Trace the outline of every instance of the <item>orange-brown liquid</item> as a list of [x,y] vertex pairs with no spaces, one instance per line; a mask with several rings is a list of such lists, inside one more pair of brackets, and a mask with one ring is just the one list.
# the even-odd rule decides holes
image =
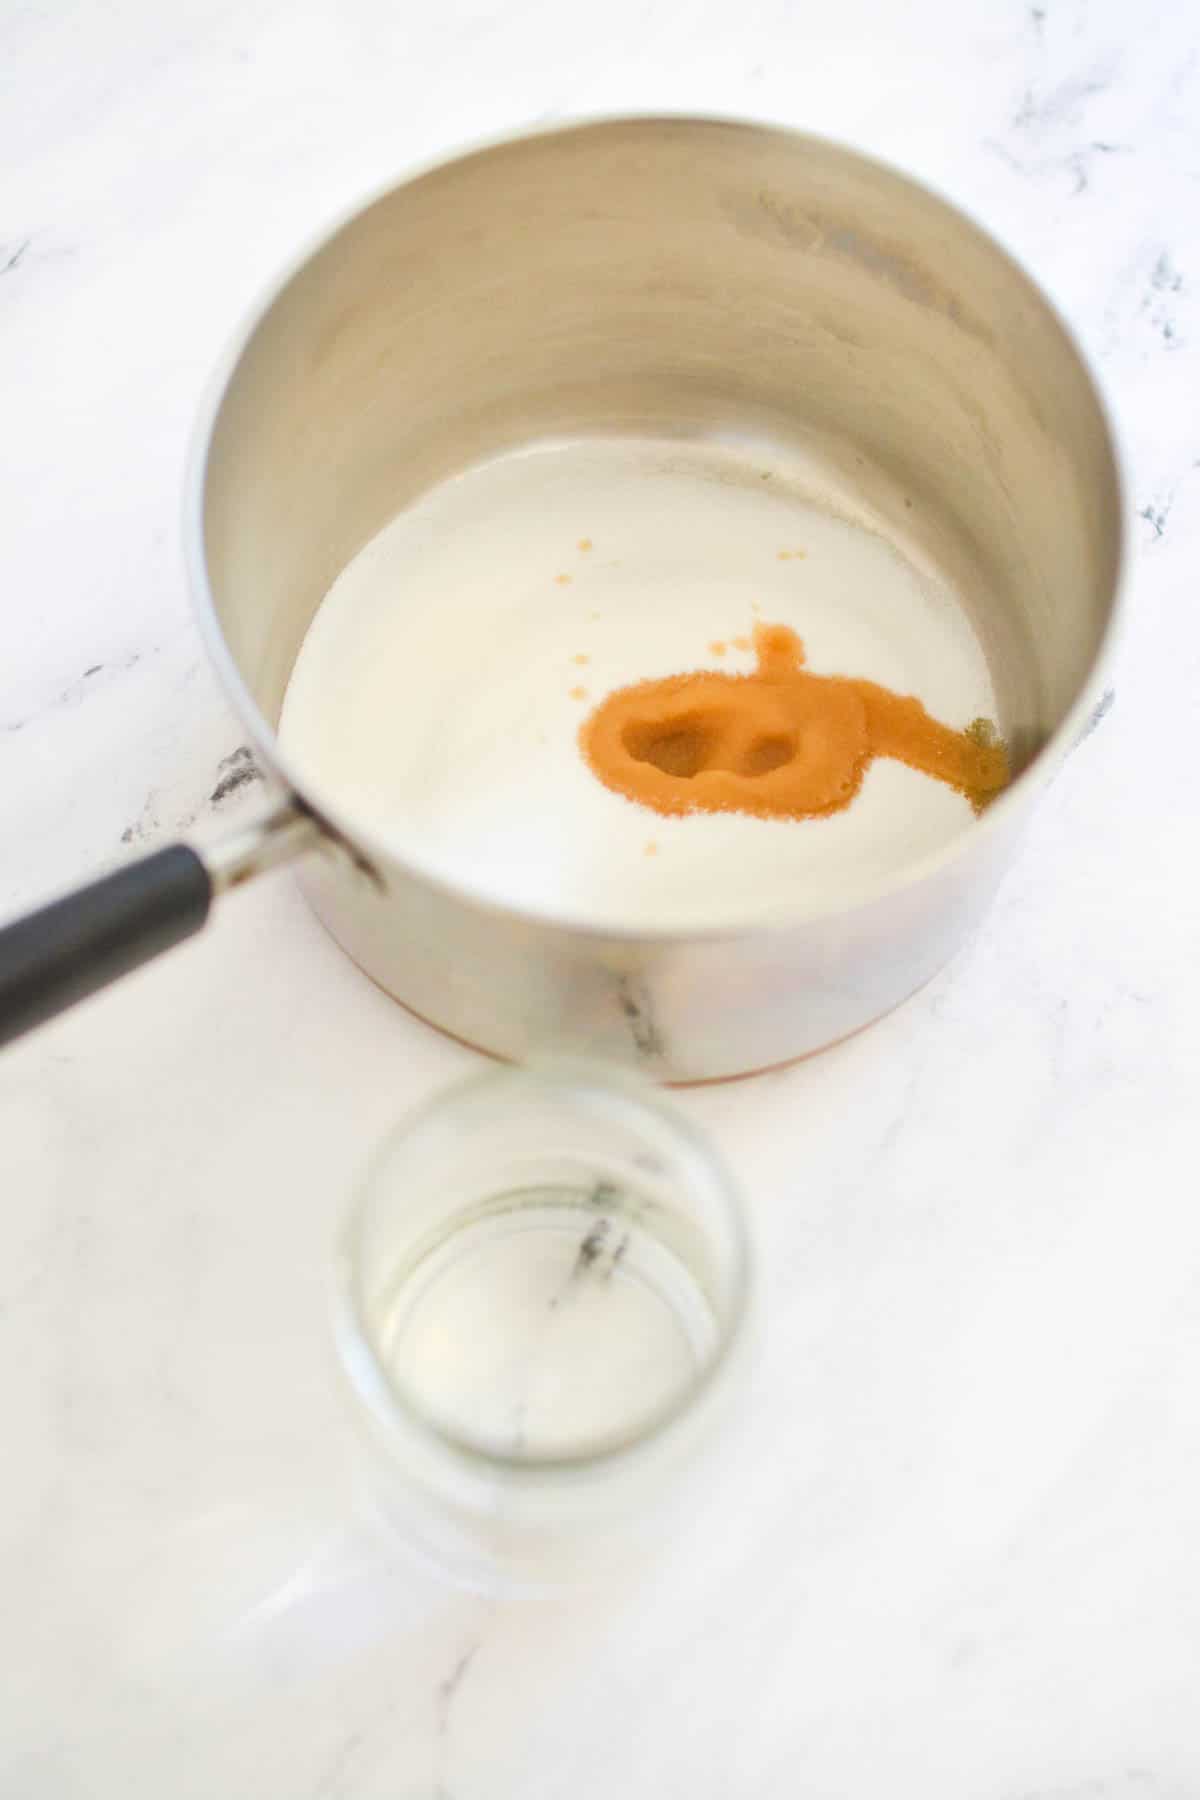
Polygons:
[[580,730],[580,746],[592,770],[604,785],[666,816],[697,812],[741,812],[765,818],[795,819],[825,816],[850,805],[874,756],[890,757],[956,788],[980,811],[1010,780],[1007,752],[986,720],[958,732],[934,719],[917,700],[859,678],[815,675],[803,668],[803,643],[789,627],[758,624],[753,633],[758,669],[743,676],[701,670],[615,690],[588,716]]

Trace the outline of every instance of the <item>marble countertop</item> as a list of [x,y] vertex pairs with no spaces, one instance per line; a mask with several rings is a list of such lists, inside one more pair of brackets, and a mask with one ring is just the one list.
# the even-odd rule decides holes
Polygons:
[[1066,766],[979,937],[926,992],[854,1042],[792,1071],[680,1098],[741,1171],[763,1253],[768,1329],[731,1506],[718,1529],[694,1527],[651,1575],[586,1596],[505,1602],[452,1591],[405,1564],[362,1561],[339,1527],[339,1403],[323,1320],[330,1236],[355,1168],[398,1111],[472,1062],[384,999],[330,944],[284,875],[227,903],[202,939],[11,1050],[0,1063],[0,1792],[25,1800],[110,1796],[491,1800],[508,1795],[860,1800],[1191,1800],[1200,1789],[1200,1212],[1197,1195],[1200,980],[1196,787],[1186,750],[1200,690],[1200,27],[1192,5],[849,0],[818,10],[787,0],[446,1],[439,6],[309,0],[24,0],[0,16],[0,507],[5,555],[0,627],[0,912],[7,914],[183,830],[215,830],[257,798],[236,776],[240,729],[211,676],[189,611],[177,531],[182,460],[200,389],[237,315],[312,229],[405,164],[514,123],[639,107],[738,111],[832,132],[896,161],[979,213],[1023,257],[1079,329],[1114,397],[1132,467],[1132,615],[1109,717]]

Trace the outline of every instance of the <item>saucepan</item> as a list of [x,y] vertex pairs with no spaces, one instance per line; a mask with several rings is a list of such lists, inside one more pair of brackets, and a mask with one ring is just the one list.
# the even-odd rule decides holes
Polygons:
[[[287,274],[239,338],[200,423],[186,498],[186,548],[202,631],[275,795],[261,817],[214,852],[177,844],[124,867],[0,933],[0,1022],[10,1038],[201,927],[216,895],[292,858],[312,906],[343,949],[386,991],[433,1025],[503,1059],[561,1049],[635,1064],[662,1081],[712,1080],[782,1063],[831,1044],[883,1014],[928,981],[978,923],[1017,846],[1031,807],[1095,711],[1118,612],[1125,512],[1118,458],[1104,406],[1072,335],[1020,267],[974,223],[923,187],[853,150],[798,132],[717,118],[647,117],[603,120],[510,137],[415,174],[354,213]],[[850,875],[837,889],[801,878],[736,905],[626,918],[576,898],[513,894],[481,867],[441,860],[417,834],[380,830],[278,737],[288,681],[319,606],[340,573],[392,519],[459,474],[528,448],[594,439],[732,456],[766,484],[805,463],[808,496],[916,569],[937,564],[987,662],[1014,779],[947,840]],[[397,594],[397,607],[453,607],[453,594]]]

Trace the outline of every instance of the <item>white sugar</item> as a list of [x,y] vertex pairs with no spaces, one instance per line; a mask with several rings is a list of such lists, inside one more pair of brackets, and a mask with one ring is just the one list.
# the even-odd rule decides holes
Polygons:
[[733,647],[760,620],[794,627],[816,672],[862,676],[919,697],[934,715],[957,727],[997,710],[984,654],[950,588],[865,524],[837,516],[730,449],[593,440],[503,457],[440,487],[395,519],[345,568],[322,604],[302,647],[285,700],[280,738],[294,760],[349,821],[492,899],[624,927],[718,924],[795,901],[828,901],[935,849],[973,823],[968,803],[946,786],[889,761],[876,760],[850,809],[827,820],[774,822],[724,814],[665,819],[604,789],[582,761],[575,735],[589,707],[617,686],[701,667],[751,669],[752,653]]

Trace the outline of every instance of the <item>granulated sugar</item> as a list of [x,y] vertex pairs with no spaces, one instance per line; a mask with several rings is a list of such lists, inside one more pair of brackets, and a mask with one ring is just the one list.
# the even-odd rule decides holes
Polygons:
[[333,583],[303,643],[285,700],[279,737],[296,765],[348,820],[429,868],[499,901],[622,928],[715,924],[828,903],[931,852],[974,823],[969,801],[952,789],[894,761],[874,761],[853,804],[829,819],[775,820],[715,813],[664,818],[602,786],[582,759],[576,736],[587,711],[614,688],[694,669],[751,670],[756,623],[786,624],[801,636],[813,672],[857,676],[918,697],[934,716],[959,729],[997,709],[987,664],[962,605],[938,572],[905,557],[867,520],[850,521],[735,451],[717,446],[593,440],[518,453],[479,467],[434,490],[379,533]]

